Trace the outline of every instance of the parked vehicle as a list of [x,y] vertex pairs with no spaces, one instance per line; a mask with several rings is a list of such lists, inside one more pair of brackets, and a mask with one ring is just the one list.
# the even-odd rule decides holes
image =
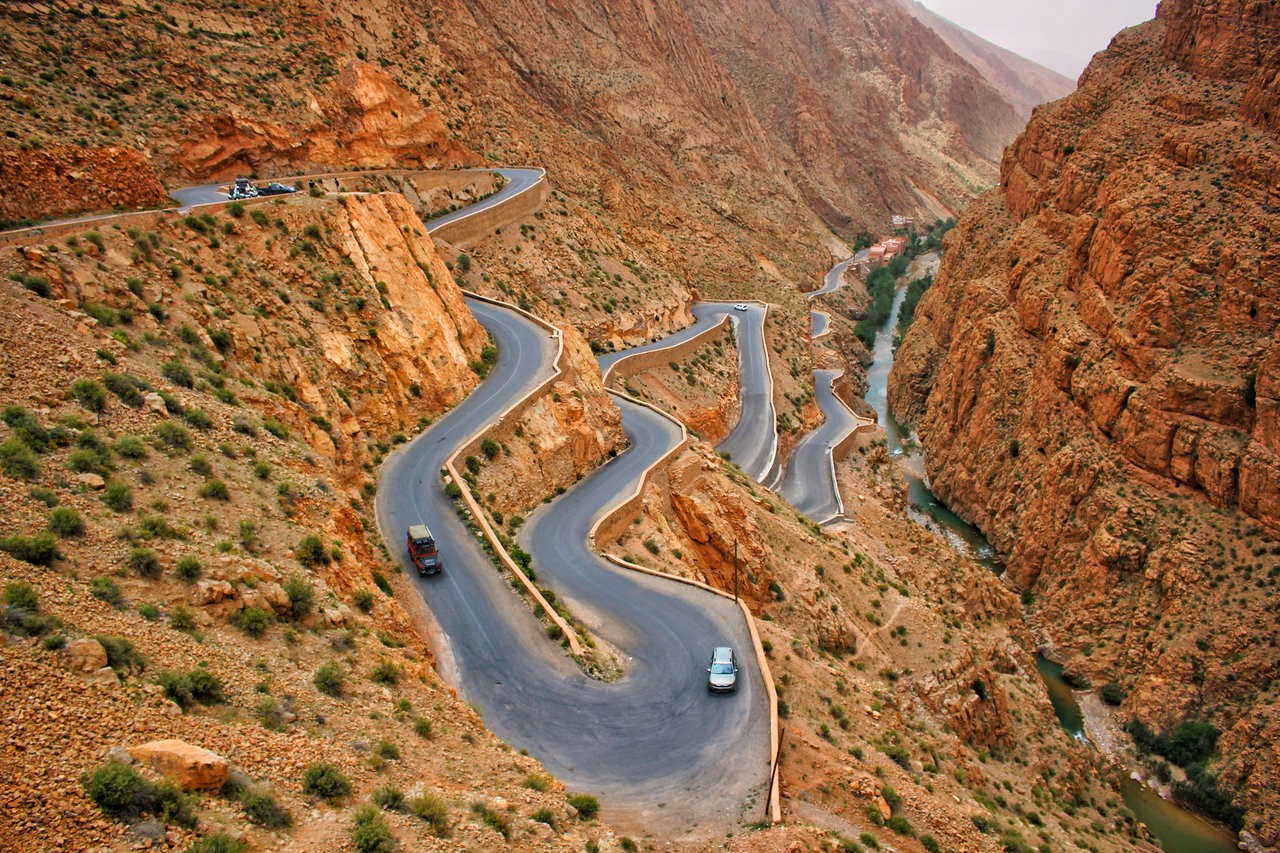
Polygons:
[[748,304],[744,303],[738,303],[733,306],[735,310],[744,312],[748,310],[749,308]]
[[242,177],[235,179],[228,196],[232,200],[244,199],[257,197],[259,193],[258,189],[253,185],[249,178]]
[[407,541],[410,556],[420,575],[424,576],[441,572],[442,568],[442,561],[438,553],[435,540],[429,529],[426,525],[413,525],[408,528]]
[[735,663],[734,653],[732,647],[716,647],[713,652],[708,669],[708,689],[713,692],[736,692],[738,668]]
[[298,191],[296,187],[289,186],[278,182],[272,182],[263,187],[257,187],[258,195],[269,195],[290,194]]

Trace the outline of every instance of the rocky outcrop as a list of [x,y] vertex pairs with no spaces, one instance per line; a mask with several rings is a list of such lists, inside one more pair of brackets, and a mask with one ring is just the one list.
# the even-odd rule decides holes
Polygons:
[[217,790],[227,781],[228,763],[226,759],[206,749],[175,739],[167,739],[142,744],[128,749],[129,755],[135,760],[150,767],[175,782],[185,790],[205,789]]
[[[1277,293],[1280,153],[1267,88],[1280,62],[1280,10],[1273,4],[1182,0],[1162,4],[1157,20],[1124,33],[1084,73],[1078,93],[1040,110],[1003,159],[1000,188],[973,206],[947,240],[944,264],[900,350],[890,385],[892,405],[920,430],[934,492],[979,526],[1007,557],[1009,582],[1029,592],[1030,616],[1042,642],[1062,652],[1069,673],[1093,682],[1117,681],[1131,690],[1126,708],[1162,729],[1202,715],[1228,731],[1250,714],[1275,715],[1257,705],[1280,662],[1274,618],[1280,562],[1280,297]],[[1231,756],[1232,780],[1253,814],[1276,814],[1274,794],[1250,775],[1280,758],[1267,741],[1233,738],[1249,757]]]
[[0,148],[0,225],[117,208],[135,209],[165,205],[171,202],[151,163],[136,149],[119,146],[86,148],[61,145],[50,145],[26,151],[8,145]]
[[479,164],[479,158],[451,138],[437,110],[425,107],[420,100],[395,82],[386,72],[362,62],[354,62],[334,78],[323,101],[310,95],[307,108],[320,118],[305,127],[249,114],[239,109],[198,117],[187,129],[179,150],[172,152],[173,164],[190,178],[226,179],[248,172],[330,171],[334,168],[371,167],[438,168]]

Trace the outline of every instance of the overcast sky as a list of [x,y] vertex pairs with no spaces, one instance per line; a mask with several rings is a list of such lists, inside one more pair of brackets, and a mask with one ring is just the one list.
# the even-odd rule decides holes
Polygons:
[[920,0],[927,8],[990,41],[1076,79],[1094,53],[1105,48],[1113,36],[1122,29],[1152,18],[1157,4],[1156,0]]

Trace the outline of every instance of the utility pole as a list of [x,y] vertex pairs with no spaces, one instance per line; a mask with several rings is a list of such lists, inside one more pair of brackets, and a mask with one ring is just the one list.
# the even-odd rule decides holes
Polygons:
[[734,597],[735,603],[739,601],[739,584],[738,579],[739,575],[738,564],[738,543],[735,537],[734,544]]

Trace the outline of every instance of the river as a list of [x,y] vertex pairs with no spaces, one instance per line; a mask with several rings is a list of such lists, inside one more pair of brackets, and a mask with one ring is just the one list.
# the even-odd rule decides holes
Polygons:
[[[865,398],[877,413],[879,422],[885,429],[890,456],[896,460],[908,484],[910,515],[922,524],[947,538],[955,547],[996,572],[1003,573],[1003,567],[994,548],[976,527],[964,521],[933,495],[927,483],[922,450],[906,428],[895,419],[888,403],[887,382],[894,358],[893,334],[906,293],[905,283],[900,281],[893,300],[888,320],[876,335],[872,364],[867,372],[868,390]],[[1167,853],[1226,853],[1237,850],[1234,838],[1215,826],[1160,796],[1142,783],[1121,774],[1118,782],[1125,804],[1148,829]],[[1037,667],[1060,723],[1074,737],[1085,741],[1082,713],[1071,687],[1063,680],[1061,667],[1037,654]]]

